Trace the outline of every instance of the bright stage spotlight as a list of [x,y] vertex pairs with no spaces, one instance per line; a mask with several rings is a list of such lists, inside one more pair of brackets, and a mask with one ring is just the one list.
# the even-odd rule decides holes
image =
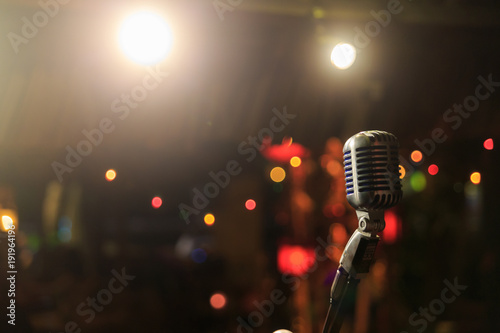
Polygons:
[[147,11],[142,11],[133,14],[126,18],[123,22],[119,32],[119,45],[125,55],[135,62],[145,65],[153,65],[163,60],[168,54],[172,46],[173,38],[170,28],[164,19],[157,14]]
[[333,49],[331,55],[331,61],[333,65],[340,69],[346,69],[352,66],[356,58],[356,51],[355,47],[350,44],[346,43],[338,43]]

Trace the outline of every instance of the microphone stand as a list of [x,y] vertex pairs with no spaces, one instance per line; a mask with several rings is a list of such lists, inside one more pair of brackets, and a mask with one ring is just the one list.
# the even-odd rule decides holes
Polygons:
[[323,329],[323,333],[339,333],[344,317],[343,313],[340,311],[345,293],[349,290],[355,290],[360,279],[368,274],[370,266],[373,260],[375,252],[379,239],[377,233],[382,231],[385,227],[384,214],[384,210],[372,211],[366,211],[356,210],[359,223],[358,227],[352,235],[347,244],[341,257],[338,269],[331,288],[330,297],[330,304]]

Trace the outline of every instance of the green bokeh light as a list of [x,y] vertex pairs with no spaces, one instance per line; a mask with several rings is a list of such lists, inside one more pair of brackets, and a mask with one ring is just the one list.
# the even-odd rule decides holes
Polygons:
[[426,187],[426,179],[424,174],[420,171],[416,171],[411,175],[410,182],[411,187],[415,192],[419,192],[423,191]]

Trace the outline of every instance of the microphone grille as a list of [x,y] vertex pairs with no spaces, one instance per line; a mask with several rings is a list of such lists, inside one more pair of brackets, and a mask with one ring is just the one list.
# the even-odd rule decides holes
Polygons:
[[347,198],[352,207],[369,210],[386,209],[395,205],[402,199],[402,188],[400,180],[398,150],[399,144],[397,139],[393,134],[382,131],[372,130],[359,133],[350,138],[346,143],[344,147],[344,161]]

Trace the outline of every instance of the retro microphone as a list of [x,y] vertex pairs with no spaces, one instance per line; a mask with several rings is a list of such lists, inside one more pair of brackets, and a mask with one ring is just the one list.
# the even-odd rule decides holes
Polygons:
[[359,225],[349,240],[340,259],[339,267],[332,285],[330,295],[330,305],[323,329],[323,333],[336,333],[340,331],[343,319],[340,309],[347,290],[356,287],[360,279],[369,272],[379,238],[377,234],[385,228],[384,211],[398,203],[402,197],[402,188],[400,180],[398,151],[399,145],[397,138],[391,133],[375,130],[359,132],[347,140],[343,149],[347,199],[351,206],[356,209]]

